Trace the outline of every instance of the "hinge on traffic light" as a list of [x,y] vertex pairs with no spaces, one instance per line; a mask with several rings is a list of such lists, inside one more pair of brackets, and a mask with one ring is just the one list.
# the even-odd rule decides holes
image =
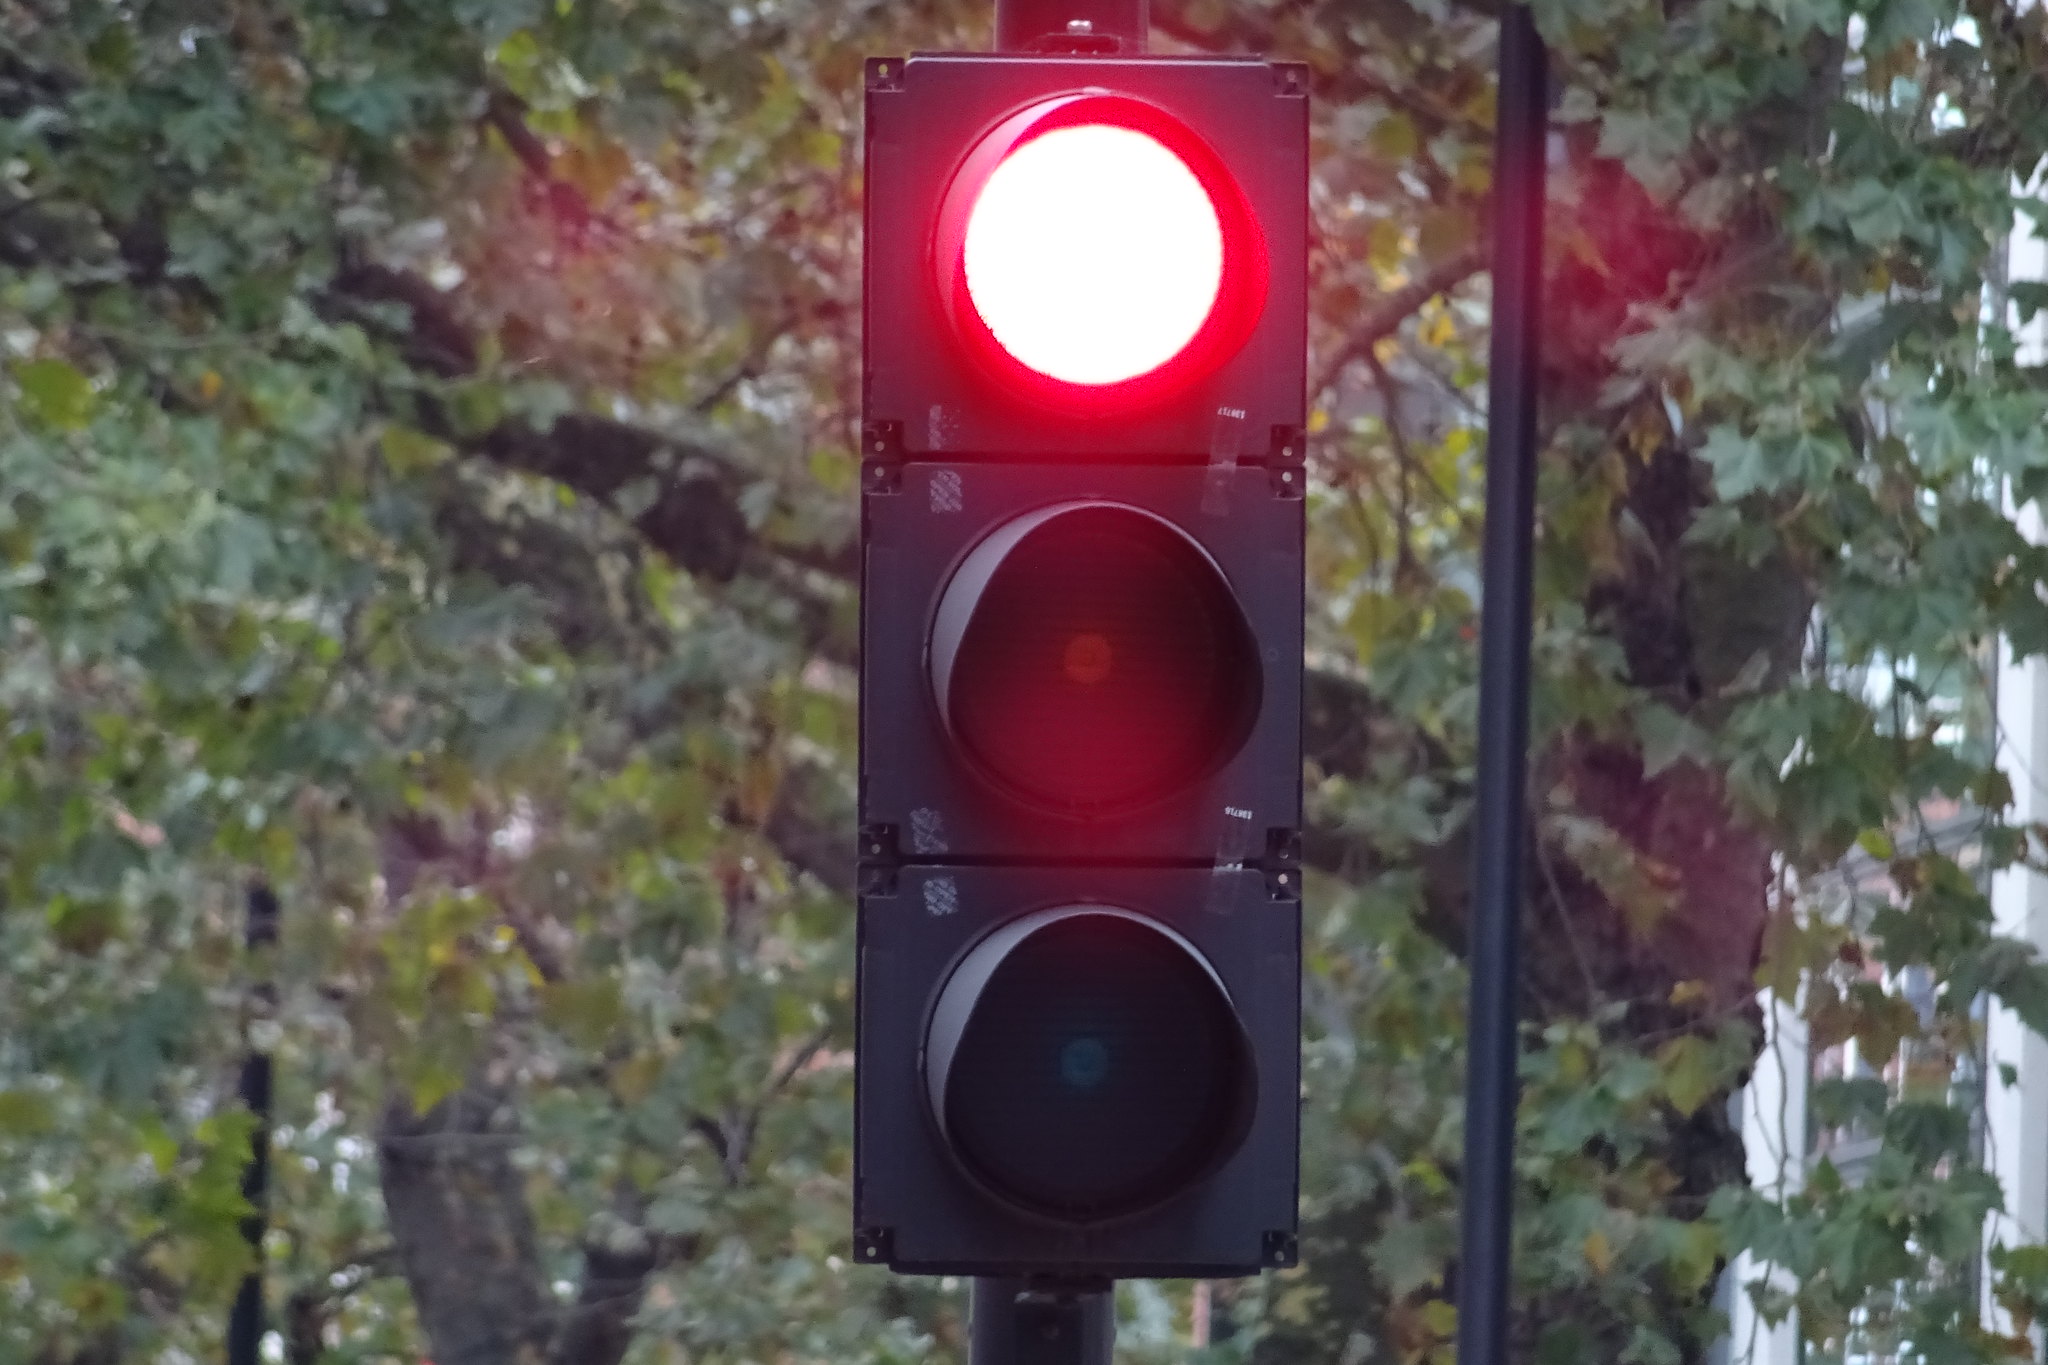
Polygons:
[[1268,1230],[1263,1237],[1263,1258],[1266,1265],[1273,1267],[1290,1267],[1296,1264],[1298,1259],[1298,1242],[1295,1233],[1279,1230]]
[[897,91],[903,89],[905,62],[900,58],[869,58],[865,65],[865,87],[871,91]]
[[1273,493],[1282,499],[1297,499],[1303,497],[1306,481],[1305,467],[1306,435],[1301,428],[1289,425],[1272,426],[1266,461]]
[[1265,871],[1269,899],[1277,901],[1293,901],[1301,899],[1301,831],[1291,828],[1275,827],[1268,829],[1262,865]]
[[902,464],[904,457],[904,427],[901,421],[887,420],[864,423],[862,435],[862,486],[865,493],[894,494],[900,489]]
[[863,427],[863,443],[862,458],[864,462],[881,461],[900,462],[904,455],[904,424],[896,419],[866,422]]
[[861,895],[894,895],[897,889],[900,858],[897,826],[889,823],[863,825],[859,832],[858,855],[858,886]]
[[862,865],[883,864],[892,864],[899,861],[898,840],[898,827],[892,823],[875,823],[862,826],[860,832],[859,860]]
[[1287,97],[1306,97],[1309,90],[1309,67],[1303,63],[1279,62],[1270,64],[1280,95]]
[[886,1227],[867,1227],[856,1230],[854,1240],[854,1259],[856,1263],[867,1264],[884,1263],[893,1260],[893,1243],[894,1229]]

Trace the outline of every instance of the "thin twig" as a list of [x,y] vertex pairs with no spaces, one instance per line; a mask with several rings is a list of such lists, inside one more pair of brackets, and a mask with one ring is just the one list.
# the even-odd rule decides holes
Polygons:
[[1369,354],[1377,343],[1396,332],[1405,321],[1431,299],[1456,287],[1486,267],[1486,255],[1480,244],[1473,244],[1441,261],[1418,278],[1389,293],[1353,327],[1312,386],[1311,394],[1325,394],[1349,365]]
[[1397,561],[1395,570],[1397,583],[1402,582],[1413,569],[1415,560],[1411,537],[1410,477],[1414,467],[1414,460],[1406,436],[1395,385],[1375,350],[1368,347],[1362,355],[1381,397],[1384,422],[1397,462],[1396,503]]
[[485,114],[485,121],[501,135],[509,147],[531,174],[545,180],[552,180],[552,157],[545,145],[525,123],[526,102],[510,92],[500,88],[491,90]]
[[1580,938],[1550,855],[1549,844],[1539,835],[1531,841],[1539,868],[1548,886],[1561,928],[1582,978],[1587,995],[1588,1013],[1595,1012],[1606,1003],[1605,995],[1600,989]]

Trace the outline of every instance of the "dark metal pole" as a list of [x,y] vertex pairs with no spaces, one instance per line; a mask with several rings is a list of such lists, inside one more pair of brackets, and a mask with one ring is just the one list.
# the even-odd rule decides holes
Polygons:
[[970,1320],[970,1360],[973,1365],[1111,1365],[1115,1324],[1112,1282],[1104,1278],[1050,1281],[981,1277],[973,1281]]
[[1469,1034],[1461,1244],[1458,1279],[1458,1365],[1506,1365],[1513,1200],[1513,1145],[1517,1099],[1517,991],[1529,699],[1532,547],[1536,474],[1535,431],[1546,143],[1546,53],[1526,5],[1510,4],[1501,21],[1494,179],[1492,305],[1483,561],[1474,893],[1469,932]]
[[[266,1223],[269,1152],[272,1106],[272,1059],[267,1052],[253,1048],[244,1059],[239,1088],[241,1101],[257,1119],[251,1138],[251,1155],[242,1175],[242,1193],[254,1211],[243,1220],[242,1231],[256,1261],[240,1285],[228,1322],[226,1365],[257,1365],[264,1326],[262,1246]],[[277,897],[269,887],[258,882],[249,888],[246,900],[245,945],[251,955],[276,942],[279,912]],[[266,1018],[275,1002],[275,989],[266,970],[254,989],[257,1016]]]

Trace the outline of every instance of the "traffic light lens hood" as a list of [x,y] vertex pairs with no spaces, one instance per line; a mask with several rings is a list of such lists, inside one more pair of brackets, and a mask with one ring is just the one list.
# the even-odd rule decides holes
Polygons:
[[1004,523],[969,552],[941,592],[928,639],[929,680],[941,722],[971,769],[999,792],[1033,809],[1073,819],[1115,818],[1142,809],[1213,775],[1243,747],[1258,717],[1264,684],[1255,637],[1230,584],[1209,553],[1182,529],[1152,512],[1118,502],[1076,501],[1041,509]]
[[972,946],[950,974],[935,1001],[924,1049],[925,1085],[932,1114],[950,1152],[978,1186],[1022,1212],[1062,1223],[1101,1224],[1154,1209],[1213,1174],[1242,1145],[1256,1108],[1257,1078],[1252,1046],[1219,974],[1186,937],[1154,918],[1115,906],[1075,905],[1031,912],[999,927]]
[[933,235],[933,263],[942,310],[983,371],[1016,394],[1067,411],[1130,411],[1170,397],[1220,366],[1246,342],[1265,307],[1269,268],[1267,248],[1255,214],[1222,159],[1186,125],[1156,105],[1124,95],[1087,90],[1040,101],[1006,118],[974,145],[950,181]]

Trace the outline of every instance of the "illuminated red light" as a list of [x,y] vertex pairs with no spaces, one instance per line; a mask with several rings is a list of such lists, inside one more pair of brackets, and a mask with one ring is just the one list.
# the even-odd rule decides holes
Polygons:
[[1159,368],[1187,348],[1207,319],[1222,288],[1222,228],[1209,194],[1183,160],[1156,139],[1132,129],[1101,123],[1054,129],[1022,145],[995,167],[969,214],[964,247],[966,285],[975,311],[1004,350],[1029,369],[1067,383],[1101,385],[1126,381]]
[[1264,306],[1268,272],[1264,241],[1240,189],[1212,150],[1186,126],[1152,105],[1124,96],[1097,93],[1058,96],[1011,116],[976,144],[955,174],[941,209],[934,242],[940,301],[984,370],[1024,395],[1058,407],[1105,410],[1141,405],[1212,372],[1244,343]]

